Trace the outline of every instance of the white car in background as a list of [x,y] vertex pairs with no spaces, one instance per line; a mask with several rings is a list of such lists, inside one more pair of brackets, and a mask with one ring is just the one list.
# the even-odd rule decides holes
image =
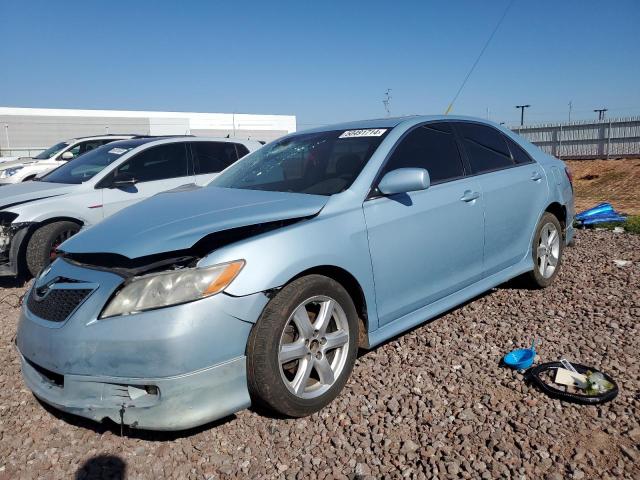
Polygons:
[[7,157],[0,157],[0,185],[19,183],[33,179],[44,174],[81,155],[98,147],[114,141],[132,138],[136,135],[117,135],[104,135],[76,138],[61,142],[56,144],[32,158],[28,157]]
[[[21,276],[28,273],[34,276],[54,259],[59,245],[82,228],[90,227],[122,209],[156,194],[190,184],[192,189],[206,185],[221,171],[245,155],[260,148],[260,142],[247,140],[179,136],[175,137],[138,137],[101,146],[58,168],[35,181],[0,187],[0,276]],[[113,232],[114,238],[120,232]]]

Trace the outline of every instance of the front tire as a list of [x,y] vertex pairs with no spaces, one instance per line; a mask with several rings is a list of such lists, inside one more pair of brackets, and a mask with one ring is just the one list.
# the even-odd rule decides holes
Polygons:
[[268,303],[250,335],[247,347],[247,373],[249,390],[255,401],[281,414],[292,417],[307,416],[320,410],[331,402],[342,390],[353,368],[357,354],[358,318],[353,301],[342,285],[330,278],[314,274],[297,279],[286,286]]
[[533,239],[532,250],[533,270],[530,272],[528,277],[530,285],[535,288],[545,288],[552,284],[559,273],[562,261],[562,256],[564,248],[564,239],[560,222],[552,213],[545,212],[539,222]]
[[60,244],[72,236],[80,230],[80,226],[74,222],[66,221],[61,221],[47,224],[37,229],[31,237],[28,243],[26,253],[26,262],[29,271],[34,277],[38,275],[40,271],[52,262],[55,258],[55,251]]

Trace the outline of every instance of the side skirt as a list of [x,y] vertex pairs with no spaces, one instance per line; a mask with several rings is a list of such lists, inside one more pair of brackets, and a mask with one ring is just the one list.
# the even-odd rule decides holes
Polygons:
[[467,301],[492,288],[533,269],[530,258],[528,254],[523,260],[516,264],[481,280],[465,288],[393,321],[376,330],[369,333],[369,345],[373,347],[391,338],[431,319]]

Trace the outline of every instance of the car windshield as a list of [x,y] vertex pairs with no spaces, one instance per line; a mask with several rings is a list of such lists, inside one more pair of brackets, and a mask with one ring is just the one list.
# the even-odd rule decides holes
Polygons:
[[72,184],[79,184],[87,181],[119,158],[125,153],[139,145],[141,143],[133,141],[134,142],[117,142],[101,146],[90,151],[64,164],[41,178],[40,180],[44,182]]
[[274,142],[243,158],[228,168],[210,183],[209,186],[240,189],[247,189],[327,195],[333,195],[349,188],[387,133],[387,129],[377,129],[328,131],[295,135]]
[[33,158],[42,160],[51,158],[53,156],[71,144],[68,142],[60,142],[37,155]]

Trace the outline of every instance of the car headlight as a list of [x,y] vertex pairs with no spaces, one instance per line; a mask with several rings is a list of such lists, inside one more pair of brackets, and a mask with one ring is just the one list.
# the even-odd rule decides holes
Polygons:
[[203,268],[186,268],[168,272],[156,273],[132,278],[125,285],[111,300],[100,316],[102,318],[124,315],[190,302],[217,294],[226,288],[237,276],[246,262],[242,260],[231,262]]
[[10,177],[14,175],[20,170],[24,168],[23,166],[15,166],[17,167],[13,167],[5,169],[1,171],[0,172],[0,178],[6,178]]

